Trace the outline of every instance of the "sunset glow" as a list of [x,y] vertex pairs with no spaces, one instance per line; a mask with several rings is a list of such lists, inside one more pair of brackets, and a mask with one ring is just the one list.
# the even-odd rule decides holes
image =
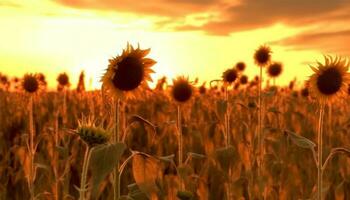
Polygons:
[[[80,71],[84,70],[86,74],[87,88],[100,88],[99,80],[111,57],[119,55],[128,42],[134,45],[140,44],[141,48],[152,48],[150,56],[156,60],[154,80],[166,75],[170,79],[178,75],[187,75],[192,79],[198,77],[201,82],[218,78],[225,69],[231,67],[237,62],[242,61],[247,64],[246,74],[251,77],[259,73],[252,56],[257,47],[262,44],[269,44],[273,52],[272,60],[284,63],[285,68],[277,83],[286,84],[295,77],[302,83],[312,72],[307,65],[323,58],[323,54],[340,55],[350,55],[350,46],[344,41],[350,41],[350,28],[348,24],[350,4],[343,0],[331,1],[291,1],[292,6],[273,0],[265,1],[272,4],[268,11],[262,0],[254,4],[252,0],[235,2],[218,0],[196,1],[173,1],[173,5],[162,0],[155,1],[149,5],[127,1],[119,6],[114,1],[60,0],[28,0],[24,1],[2,0],[0,4],[0,72],[8,75],[21,77],[25,73],[43,72],[47,76],[49,88],[55,88],[57,73],[66,72],[70,75],[72,87],[75,87]],[[294,9],[293,11],[285,12],[285,9]],[[250,12],[248,18],[243,12]],[[303,10],[309,11],[303,14]]]

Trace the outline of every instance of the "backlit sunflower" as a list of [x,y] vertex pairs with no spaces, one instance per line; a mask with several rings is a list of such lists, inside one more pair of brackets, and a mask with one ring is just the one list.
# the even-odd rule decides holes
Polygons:
[[80,139],[86,143],[89,147],[97,146],[98,145],[107,143],[111,135],[109,131],[105,130],[102,126],[96,126],[94,121],[90,118],[86,119],[87,118],[84,118],[80,121],[78,121],[78,127],[75,133],[79,135]]
[[136,97],[140,96],[140,91],[148,87],[147,81],[152,81],[150,74],[154,72],[151,68],[156,62],[149,58],[144,58],[150,51],[150,49],[145,49],[143,50],[139,48],[135,49],[130,45],[128,43],[126,49],[123,50],[122,55],[116,57],[109,60],[109,64],[106,72],[102,78],[102,91],[108,92],[112,97],[116,97],[122,99],[132,99]]
[[182,76],[179,76],[181,77],[177,77],[174,81],[173,79],[173,85],[171,89],[171,95],[174,100],[179,103],[184,103],[188,101],[191,97],[193,94],[194,87],[193,86],[189,81],[188,78],[186,78]]
[[39,87],[39,82],[37,78],[37,75],[35,74],[25,74],[22,81],[22,86],[23,90],[29,93],[34,93],[38,91]]
[[232,68],[231,69],[227,69],[226,72],[225,70],[222,76],[224,83],[228,85],[232,84],[238,77],[238,73],[236,69]]
[[310,66],[315,73],[311,76],[308,82],[309,86],[310,94],[324,103],[333,101],[337,97],[345,93],[347,89],[350,78],[350,74],[347,72],[349,68],[349,62],[345,59],[339,57],[333,58],[329,56],[325,56],[325,64],[319,63],[317,67]]
[[277,62],[273,62],[275,63],[270,64],[267,69],[268,74],[271,78],[275,78],[279,76],[282,72],[283,67],[282,63]]
[[256,64],[260,67],[266,66],[270,62],[271,58],[271,51],[270,47],[269,47],[265,45],[261,46],[255,51],[254,56],[254,60]]

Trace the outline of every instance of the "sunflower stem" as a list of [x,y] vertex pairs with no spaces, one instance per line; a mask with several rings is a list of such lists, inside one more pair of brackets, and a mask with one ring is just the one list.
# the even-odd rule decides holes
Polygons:
[[85,193],[87,189],[86,185],[86,181],[87,177],[88,167],[90,160],[92,150],[87,144],[86,147],[84,158],[82,169],[82,173],[80,187],[80,195],[79,200],[85,200]]
[[225,128],[226,136],[226,140],[225,144],[227,148],[230,144],[230,133],[229,133],[230,128],[229,119],[230,121],[229,116],[229,100],[228,102],[229,96],[227,86],[225,88],[225,100],[227,104],[227,107],[225,115]]
[[258,125],[258,158],[259,162],[258,169],[258,175],[260,176],[262,164],[263,155],[262,138],[262,82],[262,66],[260,66],[260,72],[259,89],[258,100],[259,108]]
[[[181,166],[183,162],[183,147],[182,130],[181,112],[181,108],[180,105],[177,105],[177,121],[178,139],[178,166]],[[184,184],[182,179],[180,176],[180,189],[183,190],[184,188]]]
[[322,158],[323,154],[323,144],[322,131],[324,112],[325,104],[323,103],[321,103],[320,108],[319,120],[318,127],[318,162],[317,167],[318,171],[317,188],[317,198],[318,200],[322,200],[322,189],[323,175],[323,171],[322,167],[323,163]]
[[28,184],[30,195],[30,199],[33,200],[35,199],[34,184],[34,176],[35,172],[34,159],[35,155],[34,140],[34,128],[33,109],[33,95],[30,95],[29,108],[29,125],[30,137],[29,142],[30,166],[30,170],[28,180]]
[[[120,141],[119,127],[120,121],[120,112],[120,99],[115,100],[114,98],[113,103],[113,122],[115,123],[113,137],[113,143],[115,144]],[[113,175],[113,188],[114,200],[118,200],[120,197],[120,180],[119,165],[119,161],[118,161],[115,169]]]

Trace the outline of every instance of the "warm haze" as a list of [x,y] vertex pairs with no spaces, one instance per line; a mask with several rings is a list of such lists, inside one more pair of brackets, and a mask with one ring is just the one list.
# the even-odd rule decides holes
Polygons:
[[87,0],[0,0],[0,72],[13,76],[21,77],[26,72],[42,72],[46,75],[50,88],[55,88],[57,75],[62,72],[68,72],[74,88],[80,71],[85,70],[88,89],[100,88],[99,80],[108,63],[108,59],[121,53],[127,42],[135,45],[139,43],[142,48],[152,48],[150,56],[156,60],[154,80],[164,75],[171,78],[181,74],[189,75],[191,79],[198,77],[200,82],[219,78],[225,69],[242,60],[247,64],[246,74],[252,77],[260,72],[254,63],[252,55],[260,44],[269,44],[273,52],[273,60],[284,63],[284,71],[276,83],[286,84],[295,77],[300,81],[305,80],[312,73],[307,64],[313,63],[317,60],[323,60],[323,54],[340,55],[350,55],[350,24],[350,1],[346,0],[245,0],[170,0],[139,1]]

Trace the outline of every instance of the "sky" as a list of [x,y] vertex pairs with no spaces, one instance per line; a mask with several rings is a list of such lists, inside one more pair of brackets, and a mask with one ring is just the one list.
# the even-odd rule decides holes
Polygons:
[[98,88],[102,85],[99,81],[108,64],[108,59],[119,55],[128,42],[135,46],[139,44],[142,49],[152,48],[148,56],[158,62],[153,68],[156,73],[151,75],[154,80],[166,75],[170,80],[179,75],[186,75],[192,80],[199,77],[199,83],[220,78],[223,71],[242,61],[248,66],[245,72],[251,78],[259,73],[259,68],[254,64],[253,53],[261,45],[266,44],[272,48],[272,61],[283,62],[283,74],[275,81],[281,85],[287,85],[295,76],[301,85],[313,71],[308,67],[318,61],[323,61],[323,55],[342,56],[350,56],[350,0],[152,0],[146,1],[124,0],[120,1],[114,0],[0,0],[0,72],[12,76],[22,77],[24,73],[45,73],[50,89],[57,86],[56,78],[59,73],[68,72],[73,89],[75,87],[80,71],[84,70],[86,75],[86,84],[89,89]]

